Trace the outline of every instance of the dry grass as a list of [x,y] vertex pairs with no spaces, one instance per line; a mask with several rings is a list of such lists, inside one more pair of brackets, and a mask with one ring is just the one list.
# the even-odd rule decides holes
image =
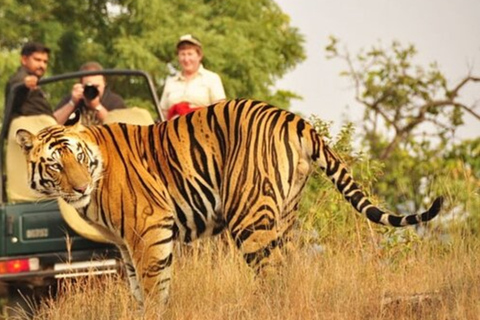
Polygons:
[[34,319],[64,320],[69,319],[221,319],[430,319],[477,319],[480,312],[480,290],[479,245],[476,240],[466,241],[459,237],[448,245],[426,240],[418,243],[400,259],[394,259],[375,248],[366,246],[359,248],[358,244],[337,242],[331,244],[323,254],[313,254],[308,248],[300,249],[290,256],[278,273],[265,278],[257,278],[243,262],[237,253],[217,239],[200,242],[195,249],[185,250],[177,256],[171,298],[168,305],[164,307],[148,301],[143,311],[138,311],[138,307],[129,294],[126,282],[119,276],[63,282],[58,299],[47,299],[41,303]]

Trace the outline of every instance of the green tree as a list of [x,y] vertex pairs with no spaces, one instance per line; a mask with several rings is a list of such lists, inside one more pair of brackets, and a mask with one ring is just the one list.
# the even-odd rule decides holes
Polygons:
[[[364,108],[364,124],[360,135],[372,158],[381,161],[384,173],[375,185],[375,192],[383,196],[391,206],[398,205],[398,209],[417,211],[424,207],[435,194],[442,193],[450,194],[452,202],[464,203],[476,193],[478,197],[480,159],[478,155],[478,139],[455,144],[454,133],[461,124],[466,113],[480,120],[480,114],[475,109],[475,105],[469,105],[461,101],[460,93],[468,85],[480,82],[480,77],[468,74],[457,83],[451,84],[434,62],[426,68],[413,62],[417,52],[414,45],[404,46],[395,41],[388,47],[376,45],[353,56],[347,48],[339,49],[339,41],[332,36],[326,49],[328,58],[343,60],[348,67],[341,74],[349,78],[354,85],[356,99]],[[472,191],[462,195],[461,189]],[[451,189],[461,192],[452,193]]]
[[[174,0],[170,1],[152,0],[106,0],[86,1],[66,0],[62,1],[46,0],[0,0],[0,29],[0,52],[17,53],[22,44],[29,40],[42,41],[53,49],[50,73],[55,74],[76,70],[86,60],[96,60],[110,68],[136,68],[145,70],[152,75],[160,90],[167,75],[176,67],[175,43],[182,34],[191,33],[200,38],[205,48],[205,66],[221,74],[228,98],[250,97],[269,101],[287,109],[291,99],[299,96],[292,92],[273,89],[275,82],[305,58],[303,39],[298,30],[290,25],[288,16],[284,14],[273,0],[247,0],[243,1],[223,0]],[[1,72],[0,83],[4,84],[10,73]]]
[[388,159],[398,147],[412,152],[420,145],[431,138],[425,125],[430,125],[434,130],[430,133],[441,139],[441,143],[448,143],[456,129],[463,124],[463,118],[466,112],[480,121],[480,114],[475,109],[475,105],[466,105],[460,98],[460,92],[470,83],[480,82],[480,77],[469,74],[457,83],[450,84],[434,62],[427,69],[419,65],[415,65],[413,61],[417,53],[414,45],[403,46],[397,41],[392,42],[390,47],[385,48],[380,44],[368,50],[361,50],[354,58],[347,49],[339,50],[339,41],[334,37],[330,37],[330,43],[326,48],[328,58],[342,59],[347,65],[347,70],[341,73],[354,83],[356,100],[365,107],[364,118],[364,126],[365,140],[371,151],[381,159]]

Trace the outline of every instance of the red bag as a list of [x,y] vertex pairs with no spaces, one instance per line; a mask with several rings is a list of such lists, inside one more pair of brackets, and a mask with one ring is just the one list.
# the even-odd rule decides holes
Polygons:
[[173,105],[169,108],[167,116],[167,120],[169,120],[181,115],[185,115],[189,113],[198,109],[200,108],[191,106],[188,102],[180,102],[178,103]]

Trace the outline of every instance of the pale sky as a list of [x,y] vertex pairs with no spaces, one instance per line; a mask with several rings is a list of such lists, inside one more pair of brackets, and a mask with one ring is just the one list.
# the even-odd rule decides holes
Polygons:
[[[333,35],[341,40],[354,55],[361,48],[368,48],[380,41],[386,48],[394,39],[404,44],[414,44],[418,52],[416,63],[426,67],[431,62],[436,61],[449,82],[456,83],[471,70],[474,75],[480,76],[480,0],[275,0],[284,12],[290,16],[292,26],[297,27],[304,36],[307,59],[277,83],[277,88],[291,90],[303,96],[303,100],[294,100],[291,109],[300,111],[305,115],[315,114],[328,121],[333,121],[333,134],[337,133],[343,121],[346,117],[358,125],[364,109],[354,100],[354,90],[347,78],[338,76],[347,67],[342,60],[327,60],[324,49],[328,42],[329,35]],[[470,117],[465,118],[467,123],[458,132],[459,137],[480,137],[480,121]],[[478,113],[480,110],[480,83],[468,85],[468,90],[461,91],[463,102],[479,101]]]

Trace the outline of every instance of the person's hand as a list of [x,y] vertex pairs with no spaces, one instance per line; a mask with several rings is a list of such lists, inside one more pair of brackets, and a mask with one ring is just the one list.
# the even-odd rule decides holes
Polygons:
[[80,83],[76,83],[72,88],[71,95],[71,99],[76,106],[83,97],[83,85]]
[[38,88],[37,87],[38,81],[38,77],[34,75],[29,75],[24,78],[24,83],[27,88],[31,90]]
[[96,110],[99,105],[101,105],[100,98],[98,95],[97,97],[91,100],[84,98],[85,104],[87,107],[93,110]]

